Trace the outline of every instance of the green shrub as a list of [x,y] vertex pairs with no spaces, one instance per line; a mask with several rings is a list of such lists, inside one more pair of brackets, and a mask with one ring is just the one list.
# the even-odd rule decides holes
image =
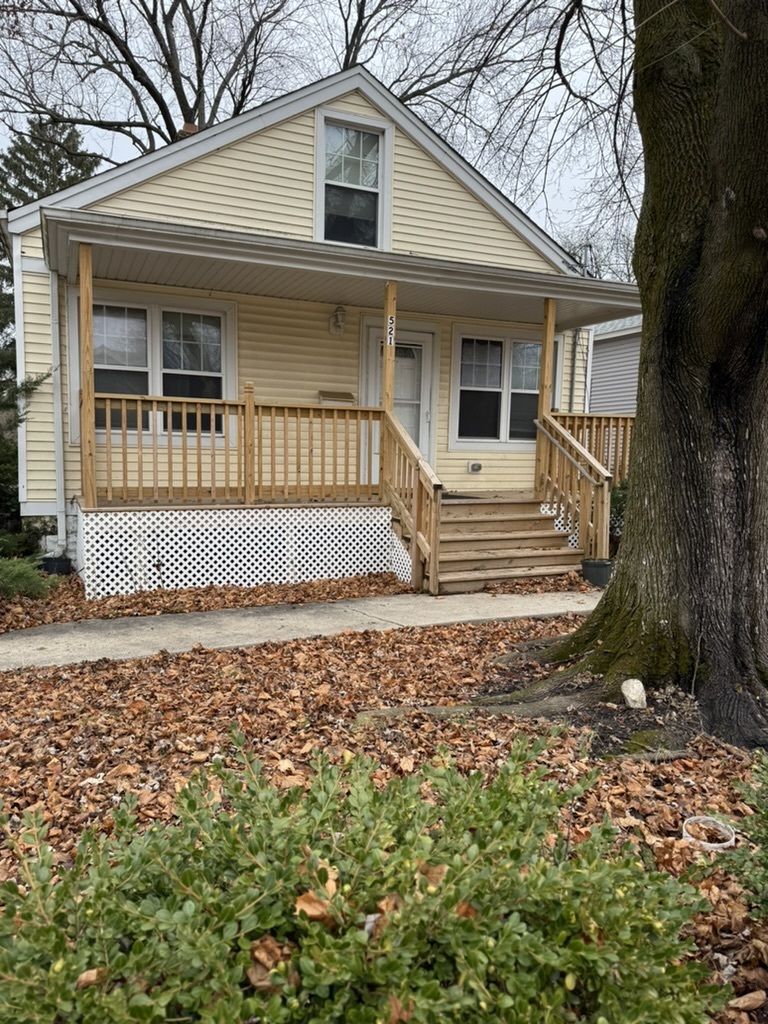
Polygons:
[[56,581],[45,577],[39,571],[39,557],[32,558],[16,559],[0,558],[0,598],[8,599],[21,596],[35,598],[43,597]]
[[18,532],[0,531],[0,558],[17,558],[34,555],[38,552],[40,538],[35,533],[23,530]]
[[438,764],[377,789],[371,763],[356,758],[343,770],[319,760],[309,792],[276,790],[244,757],[242,774],[214,770],[212,782],[203,776],[178,795],[179,821],[140,832],[130,805],[117,810],[115,836],[83,838],[74,863],[54,884],[52,858],[39,817],[26,823],[20,888],[10,882],[0,888],[6,906],[0,924],[0,1020],[26,1024],[168,1021],[372,1024],[397,1021],[538,1024],[567,1021],[596,1024],[704,1024],[715,991],[700,987],[703,967],[687,959],[678,933],[698,906],[695,892],[669,876],[646,872],[631,852],[616,852],[610,827],[595,827],[587,840],[574,846],[558,829],[559,808],[578,798],[586,786],[563,791],[528,763],[543,748],[519,745],[487,788],[479,773],[465,778],[451,767]]
[[764,752],[756,751],[751,784],[743,787],[744,798],[753,810],[753,815],[744,817],[740,823],[740,828],[749,838],[754,845],[745,844],[728,854],[732,867],[749,897],[751,905],[762,915],[768,914],[768,804],[768,758]]

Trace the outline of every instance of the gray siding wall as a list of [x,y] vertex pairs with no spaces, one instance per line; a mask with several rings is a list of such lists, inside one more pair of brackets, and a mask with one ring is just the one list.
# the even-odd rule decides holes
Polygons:
[[594,342],[589,411],[595,413],[635,413],[638,381],[638,370],[640,343],[639,335],[601,340],[597,337]]

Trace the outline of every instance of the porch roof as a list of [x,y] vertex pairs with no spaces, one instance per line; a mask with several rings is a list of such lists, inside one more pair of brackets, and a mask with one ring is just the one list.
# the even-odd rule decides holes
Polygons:
[[159,222],[84,211],[46,208],[41,209],[45,255],[49,268],[77,283],[79,243],[92,243],[94,279],[226,292],[381,309],[384,281],[397,281],[399,314],[418,313],[469,319],[493,319],[525,324],[541,324],[544,298],[557,299],[557,330],[569,329],[639,313],[641,304],[636,286],[567,275],[538,273],[477,264],[232,231],[201,225]]

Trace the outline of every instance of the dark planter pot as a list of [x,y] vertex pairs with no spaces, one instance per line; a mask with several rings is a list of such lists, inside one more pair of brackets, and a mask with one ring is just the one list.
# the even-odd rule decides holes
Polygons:
[[602,587],[606,586],[610,580],[613,568],[613,562],[609,559],[584,559],[581,563],[583,578],[595,586]]
[[42,559],[41,566],[44,572],[50,575],[67,575],[71,573],[72,569],[71,559],[65,556],[47,556]]

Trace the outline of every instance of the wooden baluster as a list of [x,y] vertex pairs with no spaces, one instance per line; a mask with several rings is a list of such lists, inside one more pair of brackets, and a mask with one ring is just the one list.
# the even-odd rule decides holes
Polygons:
[[180,411],[181,431],[182,478],[182,495],[185,502],[189,499],[189,472],[188,429],[186,412],[183,403],[178,403]]
[[[122,450],[121,454],[122,468],[122,499],[127,502],[128,494],[128,477],[129,473],[128,462],[127,427],[127,401],[123,397],[120,402],[121,436],[121,442]],[[140,431],[140,423],[136,428]]]
[[[203,490],[202,463],[202,410],[199,403],[195,403],[195,433],[196,455],[195,469],[196,471],[196,500],[201,502]],[[183,409],[187,406],[183,403]]]
[[244,504],[249,507],[255,505],[256,489],[255,477],[256,457],[256,431],[254,389],[253,382],[247,380],[244,385],[244,449],[243,453],[244,475]]
[[159,459],[158,428],[158,408],[157,403],[154,399],[150,404],[151,410],[151,421],[152,427],[151,431],[152,493],[153,500],[157,503],[159,499],[159,469],[158,465]]
[[333,409],[332,428],[333,460],[332,462],[333,484],[332,499],[339,500],[338,461],[338,409]]
[[232,409],[231,405],[227,403],[223,407],[223,418],[222,425],[224,461],[224,496],[227,503],[231,503],[232,497],[231,493],[230,458],[231,453],[230,430],[230,417]]
[[320,414],[320,497],[321,501],[326,499],[327,495],[326,442],[327,444],[326,433],[326,411],[321,409]]
[[167,469],[167,495],[169,503],[173,502],[174,492],[173,482],[174,474],[174,454],[173,435],[172,412],[172,402],[169,400],[166,404],[164,413],[166,425],[165,433],[166,437]]
[[137,448],[136,452],[137,462],[137,496],[139,501],[143,501],[144,495],[144,476],[143,453],[143,403],[140,397],[136,401],[137,429]]
[[105,443],[106,465],[106,495],[108,503],[112,501],[113,494],[112,451],[112,432],[111,428],[112,420],[112,402],[108,397],[105,401]]

